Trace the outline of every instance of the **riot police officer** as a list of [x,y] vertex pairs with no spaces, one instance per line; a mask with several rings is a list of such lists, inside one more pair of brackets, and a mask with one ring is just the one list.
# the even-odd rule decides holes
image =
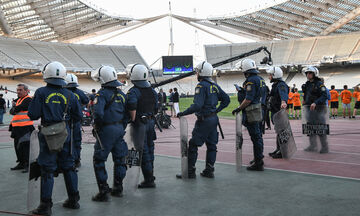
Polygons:
[[[89,100],[87,96],[85,95],[83,91],[77,88],[79,86],[78,83],[78,79],[76,75],[72,74],[67,74],[67,76],[65,80],[67,83],[66,88],[73,92],[81,106],[82,107],[88,104]],[[81,158],[80,156],[81,152],[81,144],[82,138],[81,125],[81,121],[77,121],[79,122],[72,122],[73,137],[73,146],[75,150],[74,153],[75,153],[74,158],[75,156],[75,166],[80,168],[81,164],[80,162]]]
[[127,92],[128,105],[127,107],[129,111],[132,124],[144,124],[146,129],[145,130],[145,137],[143,149],[142,153],[141,168],[144,177],[144,181],[139,184],[138,188],[156,188],[154,173],[154,140],[156,140],[155,125],[155,114],[157,110],[157,94],[148,81],[148,77],[149,71],[147,67],[143,65],[139,64],[132,64],[127,66],[126,71],[130,78],[130,79],[134,86]]
[[[308,66],[303,68],[302,72],[307,78],[307,82],[302,85],[302,91],[304,92],[304,96],[303,105],[307,105],[309,106],[304,106],[305,112],[309,114],[303,116],[308,122],[312,121],[317,124],[323,124],[326,122],[326,118],[328,118],[327,111],[326,100],[327,102],[327,91],[325,85],[321,81],[319,77],[319,71],[316,67],[312,66]],[[317,144],[316,140],[318,136],[314,134],[310,134],[309,139],[310,145],[303,150],[308,151],[317,151]],[[326,134],[319,135],[321,144],[321,148],[320,153],[329,153],[327,138]]]
[[[289,89],[286,83],[282,80],[283,72],[281,68],[279,67],[271,67],[266,71],[269,75],[269,79],[272,84],[272,88],[270,92],[270,97],[268,106],[270,111],[271,111],[271,119],[273,123],[273,115],[282,109],[286,109],[287,105],[288,97],[288,89]],[[278,135],[277,134],[276,145],[276,150],[268,154],[272,157],[275,158],[282,158],[282,155],[280,149],[280,143]]]
[[236,64],[236,67],[240,69],[244,74],[246,78],[245,82],[245,86],[246,94],[245,99],[240,105],[240,106],[232,111],[233,115],[234,115],[242,110],[246,110],[243,113],[243,125],[247,127],[250,136],[253,143],[254,160],[250,162],[250,166],[247,167],[247,170],[256,171],[263,171],[264,162],[263,161],[263,143],[261,125],[263,114],[261,106],[262,98],[264,92],[263,88],[264,84],[264,80],[259,76],[258,77],[259,72],[256,68],[256,65],[254,61],[250,59],[244,59]]
[[[93,163],[97,184],[99,189],[99,193],[92,197],[92,201],[104,202],[108,201],[110,191],[112,196],[121,197],[123,190],[123,180],[126,174],[126,167],[125,158],[128,152],[127,144],[124,140],[125,130],[128,119],[126,108],[127,101],[126,96],[118,87],[122,85],[117,79],[117,74],[114,68],[109,66],[103,66],[92,72],[91,77],[96,81],[100,83],[102,88],[97,93],[94,100],[94,107],[93,111],[94,125],[93,133],[96,139],[96,142],[94,148]],[[107,180],[108,176],[105,166],[105,162],[107,159],[111,151],[114,164],[113,188],[110,190]]]
[[52,193],[54,181],[54,174],[57,169],[63,172],[68,198],[64,203],[63,207],[77,210],[80,206],[78,202],[80,198],[78,190],[78,177],[75,171],[74,159],[70,139],[72,135],[70,129],[69,121],[80,121],[82,115],[80,106],[74,94],[70,91],[64,88],[65,85],[66,69],[60,62],[52,62],[44,66],[43,73],[43,77],[47,85],[36,90],[34,97],[29,106],[28,115],[32,121],[41,118],[41,126],[47,126],[64,121],[64,114],[66,114],[66,126],[68,135],[62,149],[59,153],[50,152],[47,142],[40,129],[39,135],[40,151],[38,158],[38,163],[41,167],[41,202],[38,208],[31,213],[38,215],[51,215],[52,201]]
[[[218,137],[217,126],[219,123],[219,118],[216,114],[228,106],[230,102],[230,98],[211,78],[213,75],[213,68],[211,64],[205,61],[204,61],[196,66],[195,70],[197,73],[197,78],[199,82],[195,89],[195,94],[193,104],[183,112],[178,113],[178,117],[195,113],[197,120],[194,128],[192,132],[192,137],[189,142],[188,157],[188,178],[196,178],[195,169],[196,171],[195,165],[198,155],[198,147],[202,146],[205,142],[207,148],[206,155],[206,162],[205,169],[202,171],[201,176],[209,178],[214,178],[214,166],[216,159]],[[222,103],[217,107],[219,101]],[[178,178],[181,178],[181,175],[177,175]]]

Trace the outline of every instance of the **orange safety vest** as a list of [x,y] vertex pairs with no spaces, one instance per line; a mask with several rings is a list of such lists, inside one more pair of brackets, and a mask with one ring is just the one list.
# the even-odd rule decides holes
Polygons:
[[[33,125],[33,121],[31,121],[27,114],[29,112],[27,111],[21,111],[14,115],[12,119],[11,124],[14,127],[20,127]],[[16,105],[17,106],[18,106],[27,98],[32,98],[28,95],[22,98],[17,100]]]

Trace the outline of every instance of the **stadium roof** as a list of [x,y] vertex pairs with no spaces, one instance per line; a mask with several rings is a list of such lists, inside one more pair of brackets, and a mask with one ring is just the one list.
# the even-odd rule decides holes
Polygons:
[[[238,35],[250,37],[254,39],[264,40],[298,38],[345,33],[360,31],[360,0],[274,0],[261,7],[241,11],[236,15],[198,19],[173,15],[173,17],[191,25],[198,24],[229,32]],[[128,17],[123,17],[111,14],[88,1],[82,0],[0,0],[0,35],[25,39],[49,41],[72,41],[134,26],[141,26],[172,14],[166,14],[143,19],[135,19]]]
[[93,36],[100,33],[105,33],[135,25],[154,21],[163,17],[163,16],[149,18],[145,19],[137,20],[127,17],[112,16],[106,11],[86,1],[72,0],[0,0],[0,35],[24,39],[48,41],[67,41],[71,39],[77,38]]
[[209,18],[205,20],[193,20],[194,22],[229,32],[251,36],[255,36],[262,40],[298,38],[334,34],[346,33],[360,31],[360,0],[288,0],[286,1],[282,0],[281,3],[255,11],[244,11],[241,15],[219,17]]

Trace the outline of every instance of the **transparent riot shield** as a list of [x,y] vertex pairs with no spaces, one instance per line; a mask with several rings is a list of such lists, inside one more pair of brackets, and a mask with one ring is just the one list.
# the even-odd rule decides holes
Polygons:
[[236,116],[236,153],[236,168],[237,172],[239,172],[241,171],[242,163],[242,147],[243,143],[242,128],[242,114],[239,112]]
[[290,159],[296,151],[297,149],[295,141],[293,135],[290,123],[288,117],[288,115],[285,109],[281,109],[281,110],[274,114],[273,118],[274,126],[275,131],[277,135],[277,142],[279,142],[280,148],[283,158],[288,159]]
[[[27,203],[27,209],[30,211],[36,208],[40,203],[41,175],[41,167],[37,164],[37,159],[39,155],[40,147],[39,140],[38,136],[39,132],[38,130],[34,130],[31,134],[30,139],[29,165],[29,171]],[[53,203],[63,202],[67,197],[66,188],[64,178],[62,172],[57,176],[58,177],[54,176],[54,183],[52,197]]]
[[310,110],[310,105],[305,105],[302,109],[302,132],[304,139],[304,143],[308,146],[303,150],[308,151],[318,151],[318,143],[320,142],[322,149],[328,151],[328,145],[327,136],[330,132],[329,123],[329,111],[327,105],[317,105],[314,110]]
[[144,123],[138,123],[134,124],[128,124],[124,138],[128,146],[128,154],[126,158],[127,172],[124,180],[123,181],[124,193],[134,194],[138,186],[140,174],[141,162],[142,155],[145,139],[145,135],[146,129]]
[[187,179],[188,177],[188,126],[187,119],[184,117],[180,117],[180,142],[181,160],[181,174],[183,179]]
[[39,149],[38,130],[34,130],[31,135],[30,138],[30,142],[29,163],[29,172],[27,202],[27,207],[28,211],[30,211],[34,209],[39,205],[40,201],[40,184],[41,176],[40,178],[41,172],[40,167],[37,163],[37,159],[39,154]]

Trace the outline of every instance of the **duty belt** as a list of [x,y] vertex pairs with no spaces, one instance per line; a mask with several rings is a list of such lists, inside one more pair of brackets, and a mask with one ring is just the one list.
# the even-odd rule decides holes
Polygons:
[[123,122],[121,119],[120,121],[112,122],[105,122],[101,125],[105,126],[109,125],[122,124]]
[[216,112],[212,112],[214,113],[211,113],[207,115],[205,115],[197,116],[197,119],[201,121],[205,119],[213,116],[216,115]]

